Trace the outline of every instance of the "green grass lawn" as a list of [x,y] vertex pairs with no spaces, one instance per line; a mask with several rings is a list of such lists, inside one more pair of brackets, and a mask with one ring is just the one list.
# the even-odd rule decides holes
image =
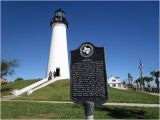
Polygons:
[[[1,107],[1,118],[4,119],[49,119],[85,119],[84,110],[85,109],[81,106],[73,104],[56,104],[46,103],[26,102],[15,102],[11,101],[9,102],[2,102]],[[101,106],[95,108],[95,119],[158,119],[159,115],[158,114],[158,108],[153,108],[133,107],[126,107],[108,106]]]
[[30,95],[28,96],[24,96],[19,98],[19,99],[26,100],[26,99],[31,100],[47,100],[62,101],[70,101],[70,85],[69,87],[70,81],[68,80],[61,80],[59,81],[58,81],[49,85],[34,92]]
[[108,94],[109,92],[109,102],[113,102],[128,103],[147,103],[145,104],[150,103],[151,105],[151,103],[155,104],[159,104],[159,96],[157,96],[141,92],[130,90],[120,90],[112,88],[109,88]]
[[[49,85],[34,92],[31,95],[27,96],[23,96],[17,99],[26,100],[39,100],[56,101],[70,101],[70,81],[68,80],[59,80],[61,81],[56,81],[56,82]],[[109,86],[108,90],[109,96],[109,100],[108,102],[132,103],[151,103],[158,104],[159,102],[159,96],[152,95],[140,92],[138,92],[130,90],[122,90],[111,88]],[[25,85],[27,85],[26,83],[30,84],[31,84],[31,81],[21,81],[18,82],[22,82],[22,83],[12,83],[13,85],[15,87],[12,88],[17,89],[19,84],[19,89],[21,85],[23,82],[26,82],[23,85],[23,87],[20,88],[23,88],[24,86]],[[12,86],[12,85],[8,85],[11,90]],[[7,87],[7,83],[5,87],[6,89]],[[4,89],[3,85],[2,88],[3,89]],[[15,88],[16,85],[17,88]],[[34,80],[33,82],[35,82]]]
[[11,92],[15,89],[20,89],[25,87],[29,85],[39,81],[38,79],[36,80],[24,80],[11,83],[6,83],[8,84],[1,85],[1,96],[9,95],[10,93]]

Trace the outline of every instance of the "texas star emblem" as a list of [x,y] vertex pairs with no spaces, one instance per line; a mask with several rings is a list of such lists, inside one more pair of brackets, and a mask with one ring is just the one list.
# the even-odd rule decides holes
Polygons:
[[81,46],[80,50],[80,54],[84,57],[88,57],[92,56],[93,52],[93,48],[91,44],[85,44]]
[[86,47],[84,47],[82,51],[87,54],[89,54],[91,51],[91,49]]

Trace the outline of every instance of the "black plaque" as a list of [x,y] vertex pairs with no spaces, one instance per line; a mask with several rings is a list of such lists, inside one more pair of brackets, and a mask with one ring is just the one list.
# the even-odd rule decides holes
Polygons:
[[71,59],[70,70],[71,74],[70,79],[71,77],[71,100],[76,103],[80,104],[84,104],[85,101],[92,101],[97,105],[99,105],[105,103],[108,97],[107,86],[106,72],[105,65],[105,57],[104,48],[102,47],[96,47],[92,44],[88,42],[86,42],[82,44],[78,49],[71,51]]

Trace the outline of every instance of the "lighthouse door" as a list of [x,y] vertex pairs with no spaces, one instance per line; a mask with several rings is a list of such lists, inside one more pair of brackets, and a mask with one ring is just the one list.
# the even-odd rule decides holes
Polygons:
[[60,68],[56,68],[56,76],[60,76]]

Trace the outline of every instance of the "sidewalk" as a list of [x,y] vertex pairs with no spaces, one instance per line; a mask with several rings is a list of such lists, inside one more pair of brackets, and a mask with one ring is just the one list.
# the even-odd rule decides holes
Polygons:
[[156,93],[152,93],[144,92],[148,94],[160,96],[160,94]]
[[120,106],[128,106],[141,107],[160,107],[160,105],[158,104],[150,104],[136,103],[106,103],[102,105],[107,105]]
[[[160,107],[160,105],[158,104],[149,104],[135,103],[105,103],[102,105],[106,106],[110,105],[111,106],[125,106],[140,107]],[[1,101],[10,101],[25,102],[32,102],[47,103],[62,104],[75,104],[73,102],[63,101],[42,101],[28,100],[15,100],[5,99],[1,99]]]
[[22,96],[9,95],[7,96],[5,96],[1,97],[1,101],[10,100],[20,97]]

